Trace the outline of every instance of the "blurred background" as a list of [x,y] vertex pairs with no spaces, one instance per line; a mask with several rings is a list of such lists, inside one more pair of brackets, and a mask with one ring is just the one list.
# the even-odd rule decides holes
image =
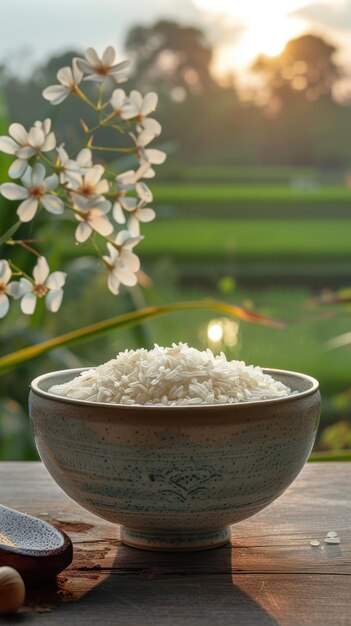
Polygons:
[[[81,103],[70,97],[62,107],[52,108],[41,96],[42,88],[55,82],[56,71],[92,45],[100,52],[109,44],[115,45],[121,58],[132,59],[128,89],[156,90],[160,96],[157,117],[164,128],[156,146],[168,152],[168,159],[151,182],[157,219],[143,228],[145,239],[138,248],[144,272],[151,278],[146,288],[138,287],[114,297],[106,291],[105,276],[96,271],[96,262],[89,257],[89,245],[77,248],[70,229],[57,234],[48,220],[37,223],[36,234],[43,242],[41,248],[52,266],[70,271],[63,306],[56,316],[39,307],[32,319],[25,319],[14,310],[0,324],[1,355],[84,325],[147,305],[211,297],[231,302],[286,321],[284,331],[215,316],[206,310],[174,314],[129,331],[114,332],[98,340],[50,353],[3,375],[0,381],[0,459],[37,459],[28,425],[27,404],[28,386],[32,378],[49,370],[99,364],[126,348],[184,341],[200,349],[224,350],[228,357],[263,366],[298,370],[319,378],[324,403],[316,451],[331,456],[351,449],[351,345],[330,350],[332,338],[351,332],[351,95],[351,0],[265,0],[245,0],[244,4],[225,0],[165,0],[117,2],[113,0],[83,1],[4,0],[2,6],[3,29],[0,44],[0,134],[6,134],[9,122],[18,121],[29,127],[36,119],[53,118],[59,139],[74,147],[80,144]],[[0,229],[2,233],[13,221],[16,205],[0,198]],[[5,181],[10,160],[0,153],[0,180]],[[126,158],[119,162],[120,172],[132,165]],[[90,123],[88,110],[83,118]],[[34,263],[29,257],[29,273]]]

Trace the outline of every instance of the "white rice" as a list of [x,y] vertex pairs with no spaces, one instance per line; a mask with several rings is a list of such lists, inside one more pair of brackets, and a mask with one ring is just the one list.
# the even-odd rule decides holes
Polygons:
[[190,405],[205,405],[250,402],[285,397],[292,391],[282,383],[263,373],[260,367],[246,364],[241,361],[228,361],[224,353],[215,356],[210,349],[202,352],[190,347],[185,343],[179,343],[166,348],[161,347],[156,344],[152,350],[141,349],[121,351],[115,358],[96,368],[85,371],[71,381],[64,384],[52,386],[48,391],[60,396],[93,402],[114,403],[130,405],[163,405],[167,406]]

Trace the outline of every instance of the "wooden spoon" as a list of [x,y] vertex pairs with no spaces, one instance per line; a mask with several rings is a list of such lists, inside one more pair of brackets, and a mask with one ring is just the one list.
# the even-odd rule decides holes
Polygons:
[[29,586],[41,583],[55,576],[71,563],[73,556],[72,542],[67,535],[45,521],[0,505],[0,566],[6,565],[12,567],[18,571],[27,585]]

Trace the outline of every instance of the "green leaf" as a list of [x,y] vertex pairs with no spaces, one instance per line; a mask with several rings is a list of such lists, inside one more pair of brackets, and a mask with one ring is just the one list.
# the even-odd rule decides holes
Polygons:
[[214,300],[207,300],[179,302],[173,304],[158,306],[150,306],[142,309],[117,316],[110,319],[95,323],[54,338],[17,351],[0,358],[0,372],[8,371],[19,364],[52,350],[87,340],[92,340],[112,330],[121,329],[145,322],[169,313],[194,309],[212,309],[227,315],[236,317],[243,320],[254,322],[280,329],[284,327],[283,323],[237,306]]
[[0,245],[4,244],[7,240],[11,238],[14,233],[18,230],[21,225],[21,223],[22,222],[18,221],[10,227],[4,234],[0,236]]

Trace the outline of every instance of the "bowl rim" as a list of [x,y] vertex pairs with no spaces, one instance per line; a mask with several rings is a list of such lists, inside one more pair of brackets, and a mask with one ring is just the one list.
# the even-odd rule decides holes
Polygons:
[[312,384],[310,388],[297,393],[277,398],[234,403],[178,405],[173,406],[157,404],[150,404],[146,405],[96,402],[66,397],[51,393],[40,388],[40,384],[53,377],[65,373],[72,373],[73,377],[84,371],[91,369],[95,369],[95,367],[71,368],[50,372],[36,377],[31,383],[30,388],[33,393],[45,399],[61,403],[70,404],[77,406],[101,407],[107,410],[111,410],[122,409],[126,411],[182,411],[215,411],[229,406],[232,410],[241,410],[247,407],[277,405],[288,402],[293,402],[314,394],[319,390],[319,381],[312,376],[299,372],[288,370],[272,368],[261,368],[265,374],[274,375],[292,376],[298,379],[306,381]]

